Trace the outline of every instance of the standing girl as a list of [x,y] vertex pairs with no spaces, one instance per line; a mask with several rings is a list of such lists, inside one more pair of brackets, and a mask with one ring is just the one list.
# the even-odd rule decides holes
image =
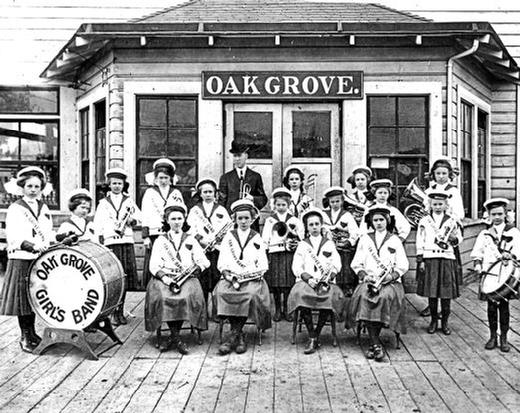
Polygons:
[[197,196],[200,200],[191,209],[188,215],[187,223],[190,228],[190,232],[206,251],[206,255],[210,263],[209,268],[202,272],[200,276],[200,280],[204,294],[205,299],[207,304],[209,294],[214,288],[220,278],[220,274],[217,268],[217,264],[219,255],[220,244],[226,233],[233,228],[233,223],[227,211],[223,206],[218,204],[216,198],[217,186],[216,182],[211,179],[203,179],[196,184]]
[[[299,240],[303,239],[304,232],[302,222],[292,215],[288,210],[291,199],[291,192],[284,188],[277,188],[272,192],[272,196],[274,207],[274,212],[265,220],[262,237],[267,246],[268,250],[269,269],[265,277],[270,290],[273,294],[275,305],[275,313],[273,319],[276,322],[280,321],[282,317],[287,318],[287,300],[288,294],[294,283],[294,279],[291,269],[294,252]],[[283,296],[283,308],[282,305],[282,294]]]
[[[207,310],[201,285],[196,275],[209,266],[209,262],[199,244],[193,237],[182,231],[187,211],[185,205],[181,203],[167,205],[164,211],[164,229],[166,233],[158,237],[153,247],[150,262],[150,270],[154,277],[148,282],[145,304],[145,327],[147,331],[158,332],[159,351],[167,351],[172,345],[182,354],[188,354],[188,349],[179,336],[184,321],[188,321],[192,327],[202,330],[207,330]],[[159,330],[163,322],[167,323],[172,335],[167,342],[161,341]],[[181,285],[180,278],[187,278]]]
[[9,206],[6,218],[6,233],[8,253],[8,262],[1,295],[0,308],[0,315],[17,316],[21,332],[20,345],[23,351],[30,352],[36,348],[42,339],[35,333],[35,315],[29,303],[28,290],[29,270],[32,263],[39,255],[49,247],[51,242],[55,240],[55,236],[52,230],[52,221],[48,207],[41,200],[41,193],[46,183],[45,174],[43,170],[37,167],[26,167],[18,172],[16,182],[22,191],[23,197]]
[[394,219],[388,207],[377,205],[370,208],[366,217],[368,227],[373,229],[374,231],[362,236],[359,241],[358,247],[351,265],[359,277],[360,283],[353,294],[348,311],[347,328],[353,327],[362,321],[367,328],[369,334],[370,346],[366,354],[366,358],[382,361],[384,357],[384,352],[379,338],[382,327],[387,327],[397,332],[405,332],[406,326],[404,318],[405,314],[404,291],[401,280],[403,275],[408,271],[409,265],[404,248],[398,237],[393,234]]
[[[284,187],[288,189],[291,195],[289,209],[292,215],[299,218],[303,212],[312,206],[314,200],[305,193],[304,180],[304,174],[302,170],[295,166],[290,166],[285,169],[283,183]],[[315,189],[315,182],[313,186]]]
[[438,301],[441,300],[441,328],[445,335],[451,334],[448,324],[448,320],[450,313],[450,300],[459,297],[459,286],[462,281],[462,275],[457,264],[454,247],[462,243],[462,236],[458,221],[446,213],[448,207],[447,203],[448,193],[431,190],[429,195],[431,214],[425,216],[419,221],[416,240],[417,260],[417,294],[428,298],[431,321],[427,331],[432,334],[436,331],[438,324]]
[[388,179],[379,179],[371,182],[370,187],[375,198],[374,202],[372,206],[383,207],[388,208],[395,221],[395,230],[398,236],[403,244],[411,231],[411,227],[408,221],[398,209],[389,204],[389,199],[392,193],[393,182]]
[[142,235],[145,251],[143,269],[143,285],[145,288],[150,278],[149,263],[153,244],[158,236],[162,234],[163,218],[163,211],[166,204],[175,202],[184,203],[181,192],[174,187],[175,172],[176,168],[174,163],[170,160],[165,158],[161,158],[154,162],[152,172],[146,174],[146,180],[154,185],[146,189],[142,199]]
[[96,211],[94,222],[95,232],[100,238],[100,242],[111,250],[120,261],[126,274],[125,281],[125,289],[121,303],[113,313],[113,325],[127,324],[127,320],[124,314],[124,303],[127,289],[135,290],[137,286],[137,279],[136,262],[134,248],[133,228],[141,218],[141,213],[135,202],[123,191],[128,189],[126,172],[120,168],[111,168],[105,174],[109,190],[106,197],[100,201]]
[[70,217],[61,224],[57,232],[59,234],[66,236],[70,236],[70,234],[74,234],[80,241],[85,240],[96,242],[98,242],[94,234],[94,226],[91,217],[88,216],[91,210],[92,196],[88,190],[81,188],[73,191],[69,194],[68,206],[71,213]]
[[[293,261],[292,269],[296,279],[288,299],[288,310],[291,314],[297,309],[308,330],[309,342],[304,351],[305,354],[313,354],[318,348],[321,331],[326,322],[333,317],[342,320],[344,313],[344,295],[340,288],[335,284],[335,278],[341,269],[341,260],[333,242],[322,234],[324,216],[321,210],[312,208],[305,212],[302,217],[306,233],[306,238],[298,244]],[[319,310],[318,322],[315,329],[313,323],[312,310]]]
[[372,178],[372,173],[371,169],[366,166],[359,166],[354,168],[351,176],[347,179],[347,183],[351,185],[353,189],[352,192],[352,196],[359,202],[363,204],[369,204],[373,199],[373,195],[369,189],[369,185]]
[[358,230],[358,226],[352,214],[344,209],[345,200],[343,188],[334,186],[327,189],[324,194],[324,206],[328,205],[328,209],[324,209],[324,225],[335,244],[341,259],[341,270],[336,277],[336,283],[347,296],[351,296],[353,291],[357,284],[357,278],[351,269],[350,266],[355,250],[355,246],[359,237]]

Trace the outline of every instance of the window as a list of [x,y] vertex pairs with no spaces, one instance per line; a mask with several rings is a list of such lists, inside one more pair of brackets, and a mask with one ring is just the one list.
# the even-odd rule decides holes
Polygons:
[[235,111],[233,116],[234,122],[234,135],[233,139],[248,148],[248,154],[251,159],[271,159],[273,155],[272,148],[273,139],[272,135],[273,125],[273,116],[271,112],[251,112]]
[[105,188],[106,156],[106,106],[105,99],[93,105],[94,109],[95,117],[94,121],[95,159],[95,194],[97,202],[105,196]]
[[429,155],[429,112],[427,96],[368,96],[368,157],[370,165],[378,178],[387,178],[392,180],[397,187],[395,205],[401,209],[410,201],[402,198],[402,193],[411,180],[416,177],[421,185],[425,185],[424,176],[429,167],[428,159]]
[[461,103],[460,135],[461,153],[461,190],[465,212],[465,216],[470,217],[472,210],[472,136],[473,120],[472,118],[473,106],[463,100]]
[[477,202],[479,213],[480,218],[483,212],[481,207],[486,200],[487,188],[486,184],[487,168],[486,154],[487,142],[487,129],[488,117],[487,113],[479,109],[477,113],[477,133],[478,137],[477,158],[478,164],[477,168],[478,172],[477,181],[478,179],[478,191]]
[[57,209],[58,205],[59,174],[58,169],[59,125],[58,120],[0,120],[0,207],[6,207],[17,198],[7,192],[4,186],[16,173],[21,168],[27,166],[39,166],[46,172],[48,181],[50,185],[47,189],[48,193],[42,197],[49,207]]
[[0,113],[5,114],[58,114],[59,110],[59,92],[57,89],[19,88],[4,88],[0,87]]
[[189,197],[191,190],[197,180],[197,168],[198,138],[197,97],[161,96],[138,96],[137,101],[137,162],[138,198],[140,200],[147,186],[145,179],[145,174],[151,171],[154,161],[163,156],[173,160],[176,166],[177,185],[185,197]]
[[85,108],[79,112],[80,124],[80,145],[81,151],[80,155],[81,165],[81,184],[82,188],[90,188],[90,171],[89,164],[90,160],[89,153],[89,108]]

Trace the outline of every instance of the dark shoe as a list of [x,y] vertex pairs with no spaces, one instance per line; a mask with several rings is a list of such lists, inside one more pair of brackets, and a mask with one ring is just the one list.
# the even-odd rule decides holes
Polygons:
[[124,315],[124,311],[121,307],[121,309],[119,313],[119,320],[121,325],[124,325],[128,324],[128,320]]
[[159,350],[160,352],[164,352],[168,351],[171,347],[173,343],[171,337],[170,337],[166,340],[162,340],[159,344]]
[[427,317],[431,315],[430,310],[430,309],[431,308],[427,307],[421,311],[419,312],[421,313],[419,313],[421,317]]
[[497,347],[497,336],[492,334],[490,338],[485,345],[485,349],[487,350],[491,350]]
[[236,345],[235,352],[238,354],[242,354],[246,352],[247,350],[247,345],[244,338],[244,334],[242,333],[240,333],[238,337],[237,343]]
[[374,349],[374,345],[370,345],[365,355],[367,359],[374,359],[375,354]]
[[35,348],[39,345],[42,340],[40,336],[37,335],[33,325],[29,330],[29,338],[32,345],[34,345]]
[[285,320],[289,322],[293,322],[294,318],[293,319],[293,314],[286,314],[285,316]]
[[273,317],[273,321],[277,322],[281,321],[281,315],[280,310],[276,310],[274,315]]
[[444,335],[449,335],[451,334],[451,330],[448,325],[448,320],[446,319],[444,320],[442,320],[441,325],[442,333],[443,331]]
[[30,334],[28,330],[23,330],[21,335],[20,342],[20,346],[23,352],[32,353],[35,348],[37,347],[31,340]]
[[383,360],[384,358],[384,353],[383,349],[381,345],[375,345],[374,348],[374,359],[379,362]]
[[507,334],[501,334],[500,339],[500,350],[503,352],[509,352],[510,350],[510,346],[508,343],[507,338]]
[[229,354],[232,350],[232,344],[230,340],[228,340],[219,346],[218,351],[219,355],[225,355]]
[[317,348],[317,339],[315,338],[310,338],[309,342],[307,346],[304,351],[304,354],[312,354],[316,352]]
[[180,354],[184,355],[188,354],[188,349],[185,343],[179,338],[175,339],[174,338],[174,343],[173,343],[177,350]]
[[427,329],[427,333],[429,334],[433,334],[436,332],[438,325],[438,321],[436,320],[431,320],[431,321]]
[[117,310],[112,314],[112,326],[117,327],[117,326],[121,325],[120,315],[119,314]]

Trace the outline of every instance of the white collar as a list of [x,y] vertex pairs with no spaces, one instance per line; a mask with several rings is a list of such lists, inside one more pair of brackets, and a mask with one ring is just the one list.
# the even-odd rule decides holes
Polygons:
[[242,168],[235,168],[239,177],[240,177],[241,173],[243,173],[244,177],[245,177],[247,166],[247,165]]
[[284,212],[286,213],[281,214],[277,212],[275,212],[275,214],[279,221],[281,221],[285,222],[288,214],[288,211]]
[[313,249],[317,250],[319,247],[322,241],[322,236],[320,235],[316,236],[309,236],[309,239],[313,247]]
[[379,248],[382,244],[384,239],[385,239],[387,233],[386,229],[384,232],[375,231],[375,233],[376,247]]
[[86,219],[84,218],[82,218],[76,215],[72,214],[71,216],[71,220],[76,224],[81,224],[77,226],[84,226],[86,221]]
[[26,196],[23,196],[23,200],[29,205],[34,205],[38,203],[38,199],[36,198],[30,198]]
[[504,223],[497,225],[493,225],[494,230],[496,231],[499,236],[501,236],[503,232],[506,225],[505,222]]
[[247,231],[242,231],[241,229],[237,228],[237,233],[241,244],[244,245],[244,244],[248,237],[251,230],[252,229],[245,230]]

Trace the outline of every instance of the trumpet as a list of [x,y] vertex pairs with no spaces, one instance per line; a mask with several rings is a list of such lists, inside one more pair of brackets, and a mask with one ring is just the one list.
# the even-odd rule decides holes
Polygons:
[[420,187],[417,182],[417,178],[414,178],[409,184],[406,188],[403,193],[403,197],[407,197],[412,199],[417,202],[411,204],[406,207],[403,213],[405,217],[414,228],[416,228],[421,218],[428,214],[424,206],[427,200],[427,195]]
[[116,222],[115,229],[116,234],[120,236],[123,236],[125,228],[132,215],[134,212],[134,207],[132,206],[127,206],[125,211],[122,217]]
[[232,273],[231,279],[231,283],[233,287],[237,290],[239,290],[242,284],[246,283],[247,282],[261,279],[263,277],[264,271],[250,271],[252,272],[247,272],[240,274],[236,273]]
[[243,199],[249,196],[250,196],[251,188],[250,184],[245,183],[244,180],[241,180],[240,182],[239,195],[239,199]]
[[[380,291],[383,284],[383,282],[387,275],[391,274],[394,270],[395,266],[395,260],[393,260],[390,265],[386,267],[379,276],[376,282],[367,284],[369,294],[373,296],[377,295]],[[392,254],[395,254],[396,250],[394,248],[388,247],[388,251]]]
[[326,269],[320,261],[318,257],[309,246],[309,255],[313,261],[316,268],[317,268],[321,275],[314,289],[319,294],[325,294],[329,292],[330,288],[330,283],[333,271],[333,268],[330,264]]
[[435,237],[435,242],[441,249],[446,250],[449,248],[448,240],[453,231],[455,230],[458,224],[456,220],[452,218],[450,218],[448,225],[446,225],[442,234]]
[[193,273],[200,267],[195,263],[190,266],[182,271],[181,273],[177,275],[172,277],[173,279],[172,283],[169,284],[169,290],[174,294],[179,294],[182,286],[188,279],[192,277]]
[[224,226],[220,229],[206,246],[204,249],[204,252],[209,251],[214,249],[216,245],[220,244],[226,233],[234,226],[234,222],[230,221],[229,223]]

